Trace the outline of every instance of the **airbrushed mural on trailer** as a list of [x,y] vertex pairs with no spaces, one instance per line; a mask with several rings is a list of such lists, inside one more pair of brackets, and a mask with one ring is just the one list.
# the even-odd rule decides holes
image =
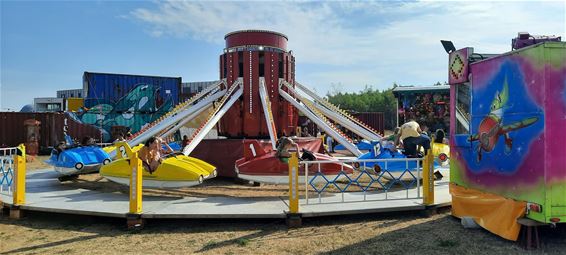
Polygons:
[[[482,151],[488,152],[492,152],[499,143],[500,137],[501,136],[504,142],[505,154],[511,154],[513,151],[513,140],[511,137],[511,132],[528,126],[534,124],[538,119],[538,117],[528,117],[522,120],[516,122],[503,125],[503,115],[507,108],[511,108],[507,104],[509,97],[509,87],[507,81],[506,77],[503,86],[502,91],[497,91],[491,104],[489,114],[481,120],[477,127],[477,133],[473,134],[467,141],[479,141],[475,146],[477,153],[477,162],[480,162],[482,158]],[[519,147],[515,150],[520,153],[523,149]]]
[[[531,212],[528,217],[544,222],[549,222],[549,218],[556,217],[566,220],[566,159],[563,149],[566,144],[566,135],[563,130],[566,125],[566,43],[546,43],[518,50],[469,65],[470,93],[469,132],[452,132],[451,149],[451,182],[460,186],[517,200],[540,204],[543,208],[541,213]],[[457,117],[452,116],[452,123],[458,122]],[[453,91],[451,96],[455,96],[457,92]],[[454,87],[463,86],[455,83]]]
[[105,133],[105,139],[110,139],[109,136],[112,126],[123,126],[129,128],[132,133],[138,132],[143,126],[154,121],[167,112],[171,110],[173,106],[173,102],[172,98],[161,98],[159,91],[159,87],[153,85],[141,84],[133,88],[131,91],[114,103],[103,103],[95,105],[84,112],[79,114],[78,117],[83,123],[90,124],[103,129]]

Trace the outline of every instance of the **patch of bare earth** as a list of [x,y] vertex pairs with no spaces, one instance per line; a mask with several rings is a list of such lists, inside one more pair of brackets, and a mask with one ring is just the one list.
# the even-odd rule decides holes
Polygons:
[[[17,221],[4,218],[0,219],[0,254],[20,253],[25,254],[157,254],[315,254],[323,253],[334,254],[509,254],[519,254],[525,252],[513,242],[507,241],[480,229],[463,229],[458,220],[445,213],[428,218],[419,215],[406,214],[366,215],[312,219],[305,219],[303,228],[295,229],[287,229],[281,220],[225,220],[221,221],[171,220],[157,220],[149,221],[143,230],[134,232],[125,230],[123,220],[47,214],[28,215],[27,219]],[[543,248],[536,253],[550,253],[559,254],[566,249],[566,234],[561,227],[554,229],[547,228],[540,230],[544,243]]]

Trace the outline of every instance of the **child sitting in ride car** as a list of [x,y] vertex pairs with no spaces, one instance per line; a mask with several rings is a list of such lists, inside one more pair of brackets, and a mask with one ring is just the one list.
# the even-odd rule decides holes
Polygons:
[[[157,170],[162,161],[162,140],[155,136],[148,139],[142,148],[140,149],[138,154],[143,163],[144,169],[148,171],[151,174]],[[165,143],[165,146],[169,149],[165,152],[174,153],[173,149],[169,145]]]

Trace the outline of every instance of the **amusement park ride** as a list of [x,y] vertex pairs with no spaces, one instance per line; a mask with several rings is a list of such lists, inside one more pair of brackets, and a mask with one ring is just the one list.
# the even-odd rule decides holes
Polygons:
[[[517,240],[521,227],[517,220],[524,218],[541,223],[554,225],[566,222],[566,158],[563,151],[566,138],[562,129],[566,124],[566,43],[559,37],[537,37],[522,33],[513,41],[512,51],[501,54],[477,54],[469,47],[456,50],[451,42],[442,42],[449,56],[448,69],[451,99],[450,112],[450,191],[453,216],[473,218],[480,226],[509,240]],[[381,135],[294,79],[294,55],[286,49],[287,37],[281,33],[259,30],[245,30],[227,34],[225,51],[220,57],[220,80],[177,106],[154,122],[147,125],[127,141],[118,143],[101,154],[82,146],[54,153],[50,162],[63,175],[79,175],[88,164],[88,170],[99,169],[102,176],[119,183],[128,184],[132,168],[129,161],[150,137],[166,137],[207,111],[208,117],[192,135],[187,145],[180,152],[168,154],[154,173],[143,171],[143,185],[147,187],[171,188],[197,185],[218,174],[216,167],[201,160],[191,157],[208,132],[217,127],[219,135],[228,137],[217,141],[228,144],[229,140],[242,139],[243,154],[230,162],[239,178],[256,182],[275,183],[289,183],[287,164],[276,157],[276,141],[283,136],[292,136],[297,129],[298,110],[360,160],[406,157],[381,145]],[[338,178],[367,167],[346,164],[331,156],[317,153],[306,153],[309,157],[308,161],[320,162],[318,172],[312,167],[306,172],[304,164],[299,165],[299,176],[314,176],[322,174],[330,178]],[[369,141],[370,151],[364,155],[355,143],[339,129],[338,125]],[[444,159],[448,158],[448,148],[433,145],[433,153]],[[416,162],[411,167],[406,159],[404,171],[419,167]],[[268,139],[271,146],[266,146],[256,139]],[[219,159],[226,161],[226,155],[216,153]],[[385,167],[374,163],[370,168],[378,169]],[[388,171],[394,171],[395,166],[389,165]],[[306,182],[307,178],[299,178],[298,182]]]
[[[217,126],[220,135],[230,138],[247,138],[243,142],[243,157],[235,162],[235,170],[238,178],[252,181],[271,183],[288,183],[288,167],[275,156],[276,142],[280,136],[292,136],[297,128],[298,115],[297,110],[306,116],[328,135],[357,157],[363,155],[351,138],[347,137],[336,125],[340,126],[369,141],[378,141],[382,138],[376,131],[318,95],[307,87],[295,81],[294,72],[294,55],[286,49],[287,37],[277,32],[258,30],[244,30],[226,34],[226,48],[220,58],[220,80],[186,101],[179,104],[166,114],[154,122],[147,125],[125,142],[117,144],[114,150],[106,148],[113,162],[99,162],[100,174],[113,181],[128,184],[129,169],[127,159],[140,149],[144,141],[153,136],[166,137],[172,134],[187,123],[211,108],[213,109],[203,123],[191,136],[187,145],[178,153],[168,155],[159,169],[153,173],[144,173],[144,186],[161,188],[198,185],[204,180],[217,176],[217,170],[208,163],[189,156],[210,130]],[[352,173],[352,167],[344,165],[331,156],[316,153],[312,153],[314,160],[334,160],[334,163],[325,163],[321,172],[330,176],[337,176],[342,170],[347,174]],[[271,143],[269,148],[262,147],[257,141],[248,139],[269,138]],[[375,152],[365,155],[376,156]],[[60,173],[69,175],[69,171]]]

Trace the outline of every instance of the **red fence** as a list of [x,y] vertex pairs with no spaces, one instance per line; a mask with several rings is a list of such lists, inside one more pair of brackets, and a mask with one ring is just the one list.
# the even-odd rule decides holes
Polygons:
[[26,142],[26,135],[27,131],[23,121],[30,119],[34,119],[40,122],[39,136],[38,141],[40,150],[44,150],[54,145],[58,142],[64,140],[65,136],[65,132],[74,138],[81,139],[86,136],[89,136],[99,140],[101,135],[99,129],[90,125],[80,123],[76,121],[68,115],[64,113],[56,113],[52,112],[38,113],[6,112],[0,112],[0,147],[11,146],[17,146],[18,144]]
[[381,134],[383,134],[385,129],[384,114],[383,112],[361,112],[352,114],[355,117],[364,123],[371,127],[377,131]]

